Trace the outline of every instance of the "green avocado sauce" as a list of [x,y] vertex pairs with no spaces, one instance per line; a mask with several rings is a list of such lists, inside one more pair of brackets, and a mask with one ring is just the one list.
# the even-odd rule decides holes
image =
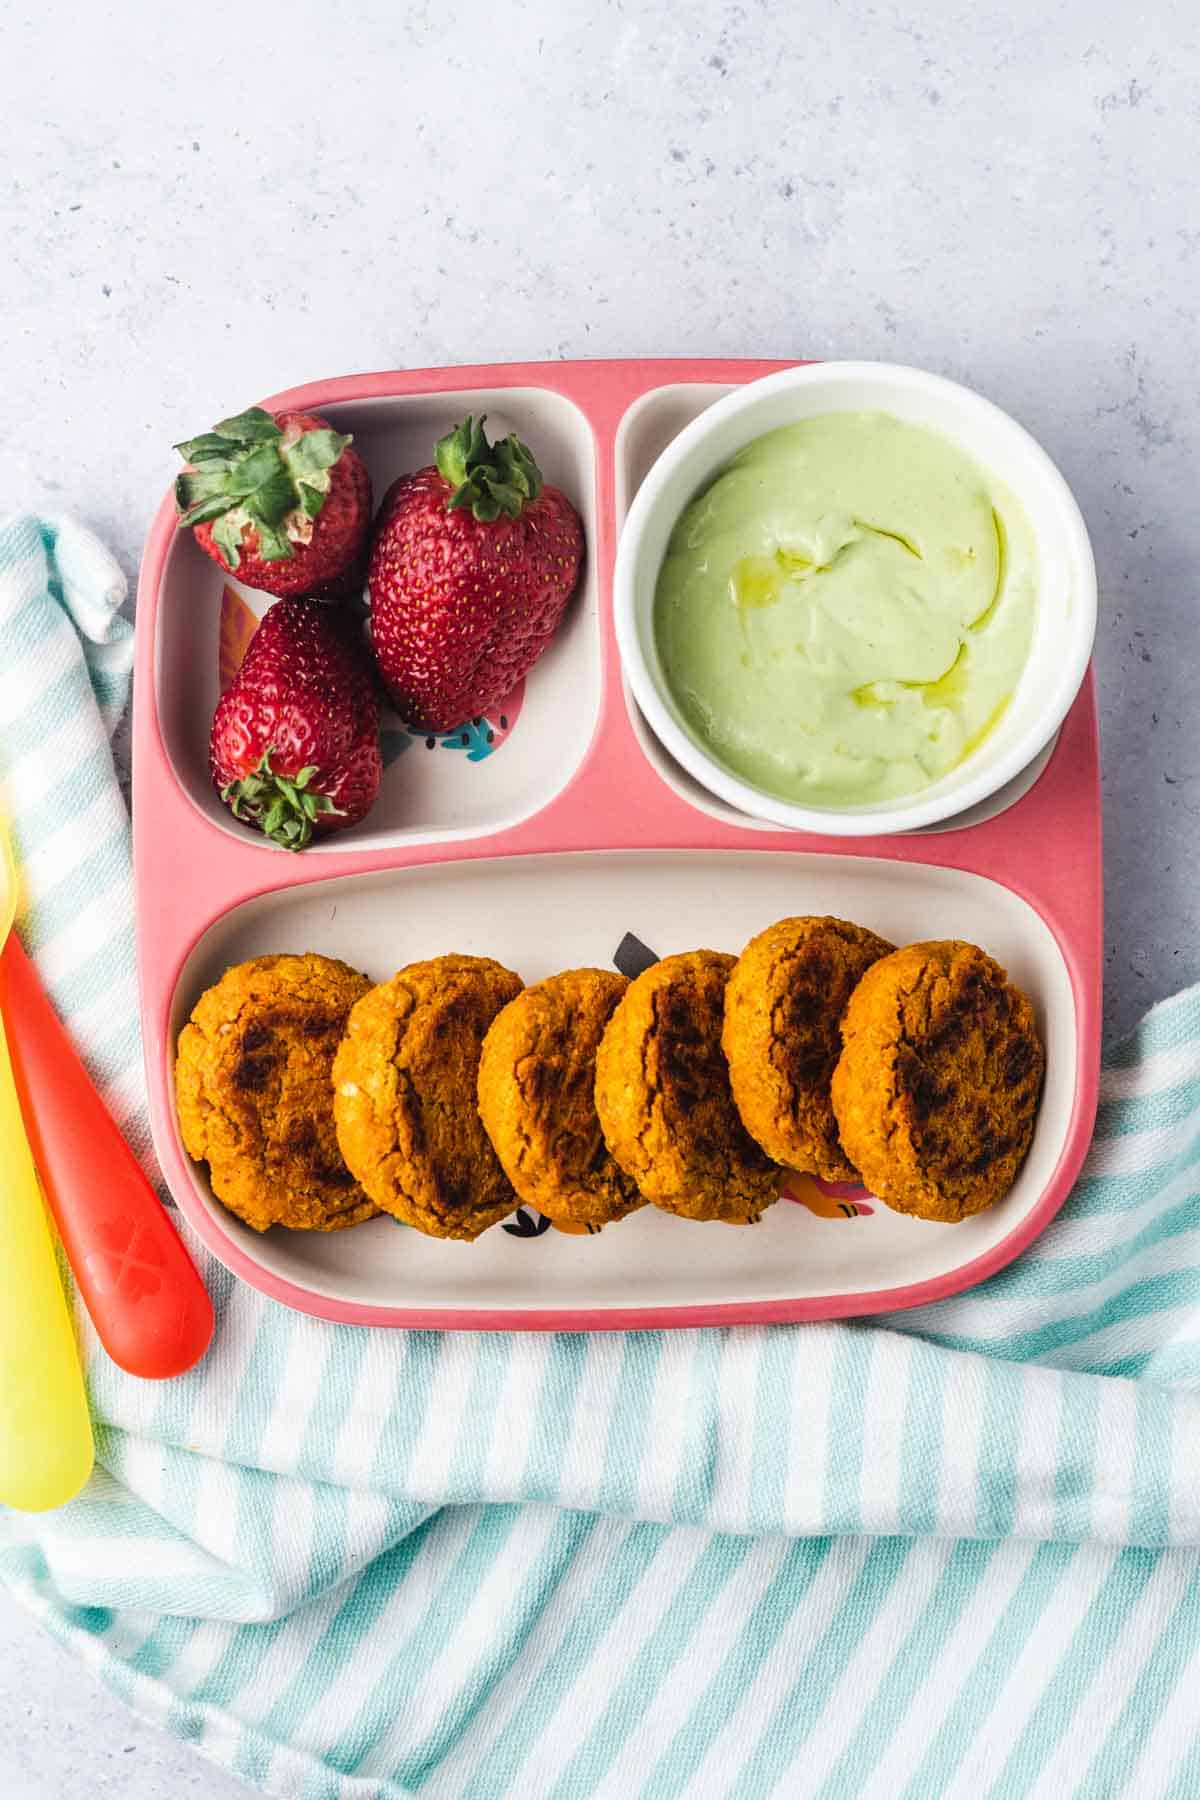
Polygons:
[[670,689],[693,734],[730,772],[771,795],[817,807],[855,806],[912,795],[950,772],[975,750],[1004,714],[1030,651],[1038,595],[1032,528],[1014,497],[945,436],[880,412],[824,414],[764,435],[747,446],[684,511],[672,534],[657,583],[654,622],[658,650]]

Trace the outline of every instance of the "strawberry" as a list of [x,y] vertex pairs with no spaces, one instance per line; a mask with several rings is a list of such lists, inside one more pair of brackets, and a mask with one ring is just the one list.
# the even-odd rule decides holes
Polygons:
[[371,661],[348,616],[321,602],[286,600],[271,606],[251,641],[240,670],[216,708],[210,738],[210,768],[215,787],[235,815],[287,850],[302,851],[317,833],[345,828],[363,818],[376,798],[382,774],[377,696]]
[[180,528],[192,528],[201,549],[247,585],[281,596],[339,592],[354,574],[354,566],[365,550],[371,515],[371,481],[365,465],[351,446],[351,436],[335,432],[321,417],[288,410],[272,415],[257,406],[217,425],[214,430],[175,446],[189,466],[175,481]]
[[481,420],[467,419],[436,445],[435,464],[399,479],[385,497],[368,567],[372,647],[381,673],[403,718],[420,729],[445,732],[487,712],[509,693],[546,648],[576,587],[585,543],[578,515],[560,490],[545,484],[532,454],[515,434],[490,446]]

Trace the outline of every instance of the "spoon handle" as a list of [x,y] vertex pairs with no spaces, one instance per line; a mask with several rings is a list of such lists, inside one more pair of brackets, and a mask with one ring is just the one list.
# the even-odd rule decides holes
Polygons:
[[0,956],[0,1010],[8,1018],[13,1067],[30,1143],[69,1262],[103,1345],[117,1365],[138,1376],[159,1379],[181,1374],[205,1355],[215,1322],[210,1298],[171,1220],[106,1109],[14,933]]
[[93,1466],[93,1439],[77,1347],[15,1087],[3,1026],[0,1022],[0,1293],[0,1502],[23,1510],[40,1511],[63,1505],[83,1486]]

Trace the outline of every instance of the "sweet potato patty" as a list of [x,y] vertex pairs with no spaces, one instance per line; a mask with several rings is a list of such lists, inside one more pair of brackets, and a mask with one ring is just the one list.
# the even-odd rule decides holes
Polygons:
[[337,1230],[374,1216],[377,1210],[345,1165],[336,1138],[331,1080],[334,1057],[352,1006],[370,989],[369,979],[344,963],[315,954],[265,956],[232,967],[201,998],[180,1035],[176,1068],[178,1115],[185,1148],[195,1160],[208,1162],[214,1194],[227,1208],[259,1232],[277,1224],[304,1230]]
[[604,1143],[594,1097],[596,1053],[606,1026],[629,983],[613,970],[577,969],[564,972],[525,989],[498,1014],[484,1041],[478,1084],[479,1109],[484,1125],[519,1198],[556,1223],[596,1230],[643,1204],[636,1184],[614,1160]]
[[342,1155],[368,1194],[383,1210],[433,1237],[471,1239],[513,1210],[517,1200],[478,1115],[476,1093],[482,1041],[496,1014],[522,989],[520,977],[489,958],[449,955],[410,965],[364,996],[354,1007],[334,1067],[334,1112]]
[[994,1204],[1010,1189],[1031,1142],[1044,1069],[1044,1055],[1031,1003],[994,960],[972,944],[953,940],[910,945],[872,964],[852,996],[843,1021],[844,1049],[833,1076],[832,1099],[844,1148],[872,1192],[896,1210],[939,1222],[956,1222]]
[[853,1180],[857,1173],[841,1146],[830,1094],[831,1077],[841,1051],[840,1021],[851,995],[866,970],[894,947],[869,930],[838,918],[801,916],[778,921],[750,941],[739,958],[727,986],[722,1040],[735,1101],[744,1125],[770,1158],[786,1167],[832,1180]]
[[745,1129],[735,1107],[720,1041],[726,984],[735,959],[708,949],[663,958],[632,982],[614,1013],[597,1052],[596,1104],[608,1149],[650,1202],[683,1217],[743,1222],[756,1220],[778,1195],[779,1173]]

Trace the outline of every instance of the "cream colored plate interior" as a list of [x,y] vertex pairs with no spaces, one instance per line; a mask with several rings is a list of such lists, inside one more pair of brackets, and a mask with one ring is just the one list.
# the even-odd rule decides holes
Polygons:
[[1051,933],[1039,916],[1012,892],[982,877],[930,866],[798,853],[629,851],[483,860],[339,879],[261,898],[229,912],[206,933],[186,965],[176,999],[173,1036],[202,991],[231,964],[267,952],[313,950],[342,958],[380,980],[411,960],[453,951],[495,956],[531,982],[571,965],[609,966],[620,939],[630,931],[660,955],[701,946],[734,951],[774,919],[793,913],[832,913],[866,924],[896,942],[959,935],[985,946],[1033,996],[1046,1041],[1049,1072],[1033,1149],[1013,1191],[997,1208],[959,1226],[936,1226],[898,1216],[877,1203],[870,1217],[823,1219],[784,1199],[753,1229],[684,1222],[647,1208],[590,1240],[551,1233],[527,1242],[494,1227],[474,1245],[437,1242],[383,1219],[341,1234],[251,1233],[215,1203],[202,1168],[194,1171],[196,1193],[246,1252],[275,1275],[322,1295],[382,1307],[582,1310],[688,1306],[892,1290],[942,1277],[993,1248],[1038,1203],[1063,1146],[1076,1082],[1075,1015],[1067,969]]

